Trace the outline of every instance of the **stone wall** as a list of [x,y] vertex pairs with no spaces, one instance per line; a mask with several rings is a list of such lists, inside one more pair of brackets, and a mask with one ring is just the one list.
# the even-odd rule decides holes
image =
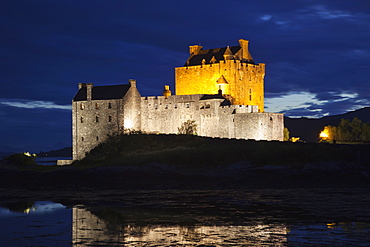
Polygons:
[[111,100],[101,100],[77,101],[72,103],[73,125],[73,160],[84,158],[86,152],[87,152],[106,139],[109,134],[117,133],[120,129],[123,123],[121,119],[123,114],[123,100],[119,99]]
[[130,88],[124,97],[123,102],[123,106],[120,112],[124,115],[120,117],[123,121],[120,126],[122,126],[126,129],[133,129],[137,130],[141,129],[141,116],[140,118],[141,110],[141,96],[137,88],[136,87],[136,81],[134,80],[129,80],[130,86]]
[[[256,64],[245,63],[239,60],[222,60],[218,63],[181,67],[175,68],[175,75],[176,95],[209,94],[217,94],[221,86],[222,94],[230,95],[231,99],[233,105],[257,105],[260,112],[264,112],[264,87],[265,65],[264,63]],[[223,76],[227,83],[219,84],[216,82]]]
[[199,99],[204,95],[174,95],[167,97],[163,96],[145,97],[141,97],[141,130],[148,133],[178,133],[178,127],[180,127],[182,123],[190,119],[191,120],[199,121]]
[[148,133],[155,133],[176,134],[182,123],[188,120],[194,120],[197,125],[197,134],[201,136],[229,138],[265,140],[283,140],[283,114],[271,113],[258,113],[258,106],[232,105],[221,106],[225,99],[215,99],[201,100],[203,95],[174,95],[167,98],[163,96],[151,97],[141,97],[141,130]]

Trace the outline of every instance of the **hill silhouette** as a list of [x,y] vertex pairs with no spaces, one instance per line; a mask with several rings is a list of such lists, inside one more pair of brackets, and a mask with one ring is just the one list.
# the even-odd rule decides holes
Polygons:
[[285,125],[290,131],[290,136],[299,137],[303,140],[309,142],[317,142],[318,140],[319,133],[323,130],[324,126],[330,125],[334,125],[336,126],[340,123],[341,119],[347,119],[351,120],[356,117],[362,121],[366,123],[370,122],[370,107],[366,107],[364,108],[342,114],[330,116],[323,117],[318,119],[303,118],[294,118],[284,117],[284,121]]

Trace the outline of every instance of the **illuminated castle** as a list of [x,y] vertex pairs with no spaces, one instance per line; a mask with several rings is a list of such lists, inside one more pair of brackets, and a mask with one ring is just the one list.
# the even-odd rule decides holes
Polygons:
[[91,83],[79,83],[79,89],[72,102],[73,126],[73,160],[84,158],[85,154],[99,143],[105,140],[108,134],[118,133],[126,129],[140,130],[147,133],[155,133],[176,134],[180,126],[188,120],[194,121],[197,126],[197,135],[210,137],[265,140],[283,140],[283,114],[277,113],[264,113],[264,80],[265,68],[264,64],[255,64],[249,51],[247,40],[239,40],[239,46],[205,50],[199,45],[190,46],[190,56],[183,67],[175,68],[175,85],[176,95],[172,95],[169,86],[165,86],[162,96],[142,97],[137,89],[135,80],[129,80],[129,84],[108,86],[95,86]]
[[186,62],[184,67],[175,68],[176,91],[176,95],[207,94],[215,94],[219,89],[230,100],[233,105],[254,105],[258,106],[258,112],[264,112],[264,87],[265,65],[261,63],[256,65],[248,49],[248,41],[243,39],[239,39],[239,46],[226,47],[222,48],[204,50],[198,45],[190,46],[190,56]]

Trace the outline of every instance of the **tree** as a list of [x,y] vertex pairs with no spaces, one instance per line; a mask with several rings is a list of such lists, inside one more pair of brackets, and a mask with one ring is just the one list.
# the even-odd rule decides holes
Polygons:
[[187,120],[187,121],[182,123],[180,127],[178,127],[178,133],[180,134],[191,135],[195,135],[197,131],[197,125],[194,120]]
[[290,136],[290,132],[289,132],[288,128],[284,127],[284,131],[283,129],[284,133],[283,141],[284,140],[285,141],[289,141]]
[[346,119],[342,119],[338,126],[325,126],[323,130],[320,134],[320,139],[334,142],[337,141],[348,141],[359,142],[370,141],[370,123],[364,123],[359,119],[355,117],[352,121]]
[[341,119],[341,121],[338,126],[338,136],[337,140],[340,141],[349,141],[351,139],[351,135],[350,120],[346,119]]

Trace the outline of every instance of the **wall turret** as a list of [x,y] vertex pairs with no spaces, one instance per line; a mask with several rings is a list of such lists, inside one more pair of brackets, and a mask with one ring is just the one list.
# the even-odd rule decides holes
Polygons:
[[234,59],[234,55],[231,50],[229,46],[228,45],[223,55],[225,61],[226,60],[230,60]]
[[166,99],[170,96],[171,96],[171,92],[169,88],[169,85],[166,85],[164,86],[163,95]]
[[193,46],[189,46],[189,51],[190,55],[197,55],[199,52],[203,47],[199,45],[191,45]]

